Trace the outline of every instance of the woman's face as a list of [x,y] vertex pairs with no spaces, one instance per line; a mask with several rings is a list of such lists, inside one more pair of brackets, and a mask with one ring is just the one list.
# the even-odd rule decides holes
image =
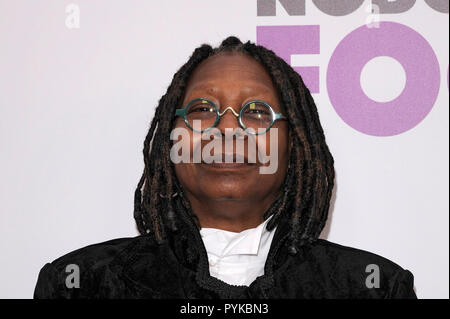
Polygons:
[[[257,163],[246,163],[242,165],[214,165],[203,163],[192,163],[192,153],[196,143],[200,143],[202,149],[209,141],[199,141],[194,136],[194,132],[187,127],[182,118],[178,117],[175,123],[175,127],[188,129],[190,135],[191,159],[190,163],[183,163],[175,164],[176,175],[188,197],[194,197],[199,201],[249,201],[260,202],[269,198],[276,199],[285,176],[290,152],[289,147],[289,135],[287,121],[276,121],[270,130],[264,134],[253,137],[258,151],[264,151],[266,155],[270,154],[271,148],[275,149],[275,142],[278,149],[270,161],[277,161],[277,168],[273,174],[261,174],[260,169],[261,165],[269,166],[271,162],[263,164],[257,159]],[[278,113],[286,114],[280,103],[276,89],[269,75],[261,64],[249,56],[239,53],[220,53],[205,60],[195,69],[188,82],[182,104],[177,108],[182,108],[190,101],[196,98],[206,98],[214,102],[222,113],[226,107],[231,107],[238,113],[246,102],[253,100],[265,100]],[[229,110],[221,118],[216,127],[225,135],[225,128],[235,129],[240,127],[236,116]],[[248,158],[248,135],[244,140],[244,153]],[[275,140],[270,138],[276,128],[278,135]],[[236,144],[233,140],[233,153],[236,153]],[[223,145],[221,152],[225,153]]]

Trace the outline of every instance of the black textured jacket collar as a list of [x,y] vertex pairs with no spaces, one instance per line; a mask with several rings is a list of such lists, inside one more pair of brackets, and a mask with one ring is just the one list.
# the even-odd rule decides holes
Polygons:
[[[268,298],[268,292],[274,285],[273,274],[288,256],[285,244],[288,234],[288,224],[282,219],[275,232],[266,262],[263,275],[259,277],[249,286],[241,286],[231,285],[211,276],[209,272],[209,265],[207,253],[200,233],[191,219],[183,215],[184,226],[172,233],[168,240],[160,244],[161,253],[168,254],[167,259],[174,262],[166,267],[174,269],[177,262],[177,274],[183,274],[180,285],[197,286],[201,289],[194,289],[184,292],[188,298],[203,298],[207,297],[230,298]],[[142,245],[136,246],[127,257],[123,274],[130,281],[144,291],[154,292],[155,286],[154,274],[150,273],[151,267],[142,261],[152,249],[143,241]],[[160,295],[179,297],[178,293],[174,293],[173,288],[169,288]],[[167,276],[168,280],[177,278],[174,273],[174,277]],[[161,281],[160,291],[163,286]]]

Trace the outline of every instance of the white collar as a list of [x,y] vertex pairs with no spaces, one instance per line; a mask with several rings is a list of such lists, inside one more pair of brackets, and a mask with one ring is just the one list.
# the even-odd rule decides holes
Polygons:
[[208,253],[218,257],[222,257],[234,255],[257,255],[262,244],[270,244],[274,230],[268,231],[266,228],[267,223],[273,217],[271,216],[258,226],[256,228],[248,229],[238,233],[214,228],[201,228],[200,233]]

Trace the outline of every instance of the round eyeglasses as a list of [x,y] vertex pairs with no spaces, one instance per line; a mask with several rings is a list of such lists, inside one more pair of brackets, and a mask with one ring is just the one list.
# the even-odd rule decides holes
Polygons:
[[[267,102],[260,100],[253,100],[246,103],[241,109],[238,115],[231,107],[228,107],[220,114],[219,109],[212,101],[205,98],[196,98],[187,103],[187,104],[184,108],[176,110],[176,115],[182,117],[186,125],[192,130],[201,133],[213,128],[217,125],[220,119],[229,108],[237,118],[240,125],[247,133],[257,135],[266,133],[273,125],[278,120],[284,120],[288,119],[281,113],[276,113],[273,109]],[[194,121],[200,121],[200,125],[195,125],[198,128],[202,128],[199,130],[194,128]]]

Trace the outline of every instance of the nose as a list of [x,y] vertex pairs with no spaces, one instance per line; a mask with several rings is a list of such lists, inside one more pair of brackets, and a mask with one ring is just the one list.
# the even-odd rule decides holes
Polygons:
[[219,121],[217,128],[222,132],[220,133],[225,134],[225,128],[229,128],[234,129],[240,127],[238,120],[239,113],[234,110],[231,106],[229,106],[219,113],[220,116]]

